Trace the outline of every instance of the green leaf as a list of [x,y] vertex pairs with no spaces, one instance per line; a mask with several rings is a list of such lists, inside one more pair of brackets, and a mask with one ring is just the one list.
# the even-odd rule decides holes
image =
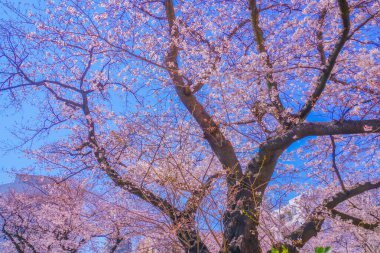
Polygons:
[[324,253],[325,249],[322,247],[319,247],[315,248],[315,253]]
[[271,251],[271,253],[279,253],[279,250],[278,250],[274,248],[272,248]]
[[332,251],[331,252],[331,247],[326,247],[324,251],[324,253],[331,253]]
[[284,246],[282,246],[282,253],[289,253],[288,249]]

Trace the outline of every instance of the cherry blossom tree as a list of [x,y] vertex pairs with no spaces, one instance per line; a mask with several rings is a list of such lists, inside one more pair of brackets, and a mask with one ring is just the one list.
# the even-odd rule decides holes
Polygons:
[[[311,251],[314,247],[332,245],[338,252],[357,250],[370,253],[378,244],[379,200],[379,156],[380,108],[378,23],[380,5],[377,0],[265,1],[245,0],[227,1],[120,0],[98,1],[48,1],[27,11],[5,4],[14,14],[1,22],[0,40],[1,74],[0,90],[4,107],[32,106],[39,109],[38,121],[21,131],[27,142],[41,135],[59,131],[59,137],[45,140],[44,146],[24,151],[32,158],[38,160],[40,168],[56,171],[65,177],[85,177],[98,182],[100,187],[116,187],[125,193],[116,196],[143,202],[141,209],[152,211],[157,216],[167,237],[175,239],[186,252],[261,252],[285,248],[290,252]],[[299,220],[294,224],[284,224],[280,214],[291,196],[298,196]]]
[[132,209],[131,205],[127,206],[112,201],[108,201],[94,192],[89,191],[87,187],[74,181],[57,182],[55,178],[44,177],[50,182],[45,184],[24,183],[27,185],[22,190],[10,189],[0,198],[0,216],[1,232],[0,248],[2,252],[79,252],[89,250],[93,252],[117,252],[124,244],[128,244],[132,238],[140,235],[144,232],[141,228],[151,227],[158,231],[150,221],[141,213]]
[[91,216],[86,217],[84,212],[83,191],[76,190],[63,185],[58,187],[44,186],[38,187],[34,185],[30,187],[28,192],[16,192],[11,189],[9,193],[3,195],[0,202],[1,234],[6,239],[2,241],[2,251],[11,252],[76,252],[88,241],[99,233],[98,229],[91,220]]

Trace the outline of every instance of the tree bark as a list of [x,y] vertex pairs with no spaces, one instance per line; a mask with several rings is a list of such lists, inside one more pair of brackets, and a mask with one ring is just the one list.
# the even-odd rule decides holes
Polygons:
[[185,253],[208,253],[210,252],[207,247],[200,238],[199,233],[198,234],[196,230],[190,229],[192,230],[179,230],[177,233],[177,238],[179,239],[185,250]]
[[253,195],[251,190],[244,186],[244,184],[236,187],[235,192],[230,192],[226,211],[223,218],[224,230],[224,249],[220,252],[227,253],[242,253],[255,252],[260,253],[262,252],[260,246],[257,229],[259,216],[258,208],[255,204]]
[[233,187],[228,191],[227,208],[223,220],[224,226],[225,248],[224,252],[233,253],[261,253],[260,241],[258,235],[258,229],[260,214],[260,208],[265,190],[271,178],[278,160],[284,149],[277,149],[273,150],[260,148],[248,165],[244,177]]
[[208,253],[210,252],[207,247],[202,240],[198,231],[196,230],[195,217],[194,218],[195,213],[183,213],[178,216],[174,222],[174,224],[177,229],[176,235],[183,247],[186,253]]

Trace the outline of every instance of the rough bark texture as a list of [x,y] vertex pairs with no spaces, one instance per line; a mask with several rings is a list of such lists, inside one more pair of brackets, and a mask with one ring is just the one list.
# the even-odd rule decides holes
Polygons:
[[354,186],[344,192],[339,192],[334,195],[330,198],[324,201],[322,205],[316,208],[312,214],[311,214],[309,219],[296,230],[286,238],[290,240],[294,243],[291,245],[286,245],[293,250],[289,252],[296,252],[300,249],[313,237],[317,235],[321,228],[325,220],[326,216],[323,211],[325,209],[330,210],[334,216],[334,208],[343,202],[351,198],[370,190],[378,189],[380,186],[380,181],[374,183],[368,182]]
[[253,199],[252,191],[243,186],[244,187],[236,187],[235,191],[229,194],[228,206],[223,218],[224,227],[225,247],[222,252],[238,253],[249,252],[261,252],[257,228],[259,215],[257,211],[258,206],[255,205]]
[[177,232],[177,236],[184,248],[185,253],[208,253],[210,252],[207,247],[202,241],[200,238],[199,234],[194,230],[185,230],[183,231],[179,231]]
[[273,173],[277,161],[283,150],[279,149],[272,151],[266,151],[260,150],[248,165],[247,171],[243,179],[238,183],[236,187],[231,189],[228,193],[227,211],[224,215],[224,234],[227,246],[225,252],[235,253],[262,252],[258,235],[258,227],[260,215],[260,208],[265,189]]

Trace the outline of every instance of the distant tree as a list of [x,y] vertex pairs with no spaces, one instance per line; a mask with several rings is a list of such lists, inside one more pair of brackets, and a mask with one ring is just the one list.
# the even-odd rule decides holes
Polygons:
[[66,186],[60,185],[59,189],[50,185],[46,185],[38,187],[34,185],[24,192],[16,192],[11,189],[8,193],[0,197],[0,213],[1,235],[5,238],[1,242],[1,247],[2,251],[17,252],[77,252],[86,242],[99,233],[98,229],[92,221],[91,223],[91,217],[85,217],[84,192],[77,189],[71,189]]
[[[211,248],[230,253],[262,252],[285,247],[292,253],[329,245],[335,250],[372,252],[363,242],[370,237],[374,246],[379,243],[379,234],[371,231],[378,229],[379,211],[379,154],[380,110],[378,21],[380,6],[377,0],[295,1],[203,1],[199,0],[185,1],[118,1],[63,0],[49,2],[26,12],[6,5],[14,14],[1,22],[0,38],[0,90],[4,107],[32,104],[40,109],[38,122],[27,128],[33,137],[54,131],[62,132],[57,141],[47,138],[45,145],[37,150],[27,149],[44,167],[59,171],[64,176],[72,175],[98,179],[99,186],[115,186],[128,193],[117,197],[129,199],[131,195],[145,203],[141,208],[163,216],[160,220],[170,236],[174,235],[186,252],[211,252]],[[301,196],[302,225],[279,228],[278,235],[274,235],[278,212],[291,196]],[[317,238],[323,238],[324,245],[320,245]],[[344,234],[344,240],[334,240]],[[371,202],[362,201],[366,196]]]
[[90,249],[94,252],[116,252],[134,236],[142,234],[133,228],[129,219],[133,219],[134,223],[143,223],[141,216],[131,213],[125,206],[104,200],[81,185],[72,181],[62,182],[57,184],[50,179],[50,183],[42,185],[34,184],[20,191],[11,189],[0,197],[0,248],[1,252],[78,252]]

